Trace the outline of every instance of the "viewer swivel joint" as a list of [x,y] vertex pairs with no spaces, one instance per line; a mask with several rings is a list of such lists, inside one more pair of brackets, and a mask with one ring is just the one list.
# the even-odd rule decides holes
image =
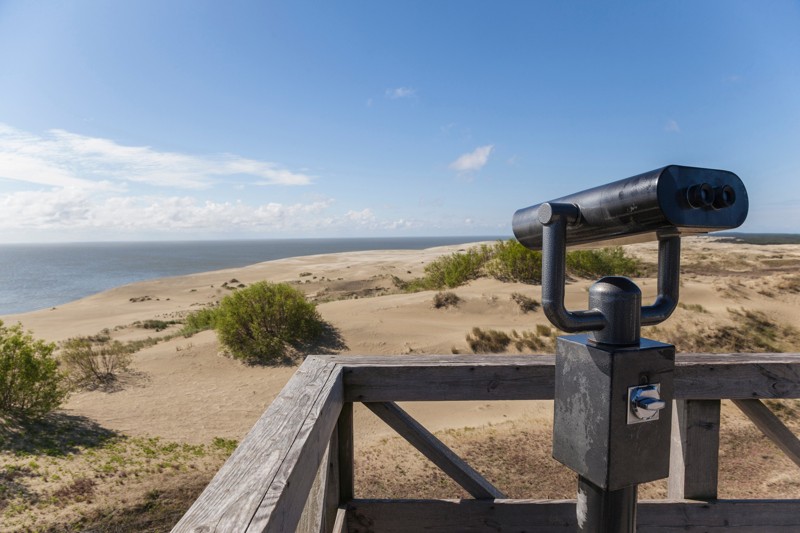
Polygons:
[[[731,172],[673,165],[519,210],[513,216],[513,232],[522,245],[543,251],[542,286],[542,307],[549,320],[564,332],[586,332],[590,334],[558,337],[556,351],[553,456],[579,475],[577,507],[578,530],[584,532],[635,532],[637,484],[668,477],[675,347],[639,337],[641,325],[655,325],[670,317],[679,300],[680,236],[736,228],[744,222],[748,209],[747,191],[739,178]],[[589,244],[631,237],[640,240],[659,240],[658,295],[651,305],[641,306],[641,290],[627,277],[605,276],[590,287],[588,310],[568,311],[564,305],[566,246],[576,244]]]

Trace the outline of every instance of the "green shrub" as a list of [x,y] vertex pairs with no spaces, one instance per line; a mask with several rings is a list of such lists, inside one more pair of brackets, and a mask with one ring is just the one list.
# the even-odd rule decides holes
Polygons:
[[132,347],[125,345],[118,341],[95,344],[88,339],[83,337],[69,339],[62,344],[61,358],[68,372],[69,378],[76,386],[90,388],[107,386],[116,381],[119,373],[128,370],[131,360]]
[[251,363],[276,363],[286,359],[288,346],[297,347],[317,339],[323,331],[323,323],[313,303],[307,301],[304,294],[286,283],[258,282],[224,297],[216,313],[215,326],[220,341],[233,357]]
[[67,395],[68,390],[64,376],[59,372],[58,363],[52,355],[56,345],[39,340],[34,340],[30,332],[24,332],[20,324],[6,328],[0,320],[0,415],[8,415],[26,418],[38,418],[57,408]]
[[479,277],[480,271],[490,255],[488,247],[483,247],[470,249],[465,252],[455,253],[438,258],[424,267],[426,284],[429,288],[440,289],[445,287],[454,288]]
[[189,337],[199,332],[215,328],[217,312],[217,307],[208,307],[189,313],[184,320],[184,326],[181,331],[182,336]]
[[504,241],[497,241],[492,248],[492,258],[486,263],[486,270],[489,275],[501,281],[510,282],[519,282],[532,284],[541,282],[542,264],[542,255],[540,251],[530,250],[514,239]]
[[566,260],[566,270],[576,276],[590,278],[615,275],[628,276],[634,276],[639,273],[640,265],[637,259],[627,256],[621,246],[596,250],[578,250],[567,253]]
[[434,296],[433,303],[434,307],[438,309],[443,308],[454,307],[458,305],[461,299],[458,295],[453,292],[448,291],[438,293]]

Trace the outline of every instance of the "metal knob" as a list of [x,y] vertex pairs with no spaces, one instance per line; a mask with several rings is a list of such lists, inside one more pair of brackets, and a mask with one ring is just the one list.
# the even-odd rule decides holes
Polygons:
[[660,410],[666,408],[666,402],[660,398],[660,384],[646,385],[628,388],[629,408],[627,424],[631,424],[655,420],[658,419]]

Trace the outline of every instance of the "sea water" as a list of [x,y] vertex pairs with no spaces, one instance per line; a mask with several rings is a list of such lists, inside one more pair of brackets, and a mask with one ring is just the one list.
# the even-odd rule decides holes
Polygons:
[[260,262],[298,256],[354,251],[400,249],[424,249],[430,247],[493,240],[500,237],[463,236],[459,237],[414,237],[380,238],[247,240],[215,241],[84,243],[38,244],[0,244],[0,315],[24,312],[52,307],[112,288],[139,281],[244,266]]

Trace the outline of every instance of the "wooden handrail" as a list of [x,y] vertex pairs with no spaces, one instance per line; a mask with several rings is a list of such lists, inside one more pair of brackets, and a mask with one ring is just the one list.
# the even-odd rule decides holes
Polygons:
[[[417,528],[425,522],[411,513],[416,512],[410,504],[352,500],[352,402],[371,402],[465,400],[532,400],[553,398],[554,356],[541,355],[503,356],[309,356],[173,531],[179,532],[242,531],[293,532],[302,521],[303,531],[331,531],[336,526],[353,532],[404,530],[376,525],[386,523],[375,518],[387,505],[405,518],[415,516]],[[800,398],[800,354],[682,354],[677,356],[675,376],[676,408],[671,465],[670,498],[711,498],[713,503],[665,502],[642,505],[642,517],[651,516],[650,506],[666,517],[682,517],[643,525],[642,531],[703,531],[728,517],[726,531],[796,531],[800,506],[798,500],[754,501],[715,501],[720,399]],[[545,509],[570,517],[572,502],[532,502],[513,500],[462,500],[455,503],[431,500],[419,509],[469,510],[470,515],[517,516],[522,508],[535,515]],[[464,517],[441,531],[464,531]],[[415,421],[406,419],[403,432],[414,431]],[[703,464],[707,474],[697,476],[697,464]],[[566,531],[555,527],[541,531]]]

